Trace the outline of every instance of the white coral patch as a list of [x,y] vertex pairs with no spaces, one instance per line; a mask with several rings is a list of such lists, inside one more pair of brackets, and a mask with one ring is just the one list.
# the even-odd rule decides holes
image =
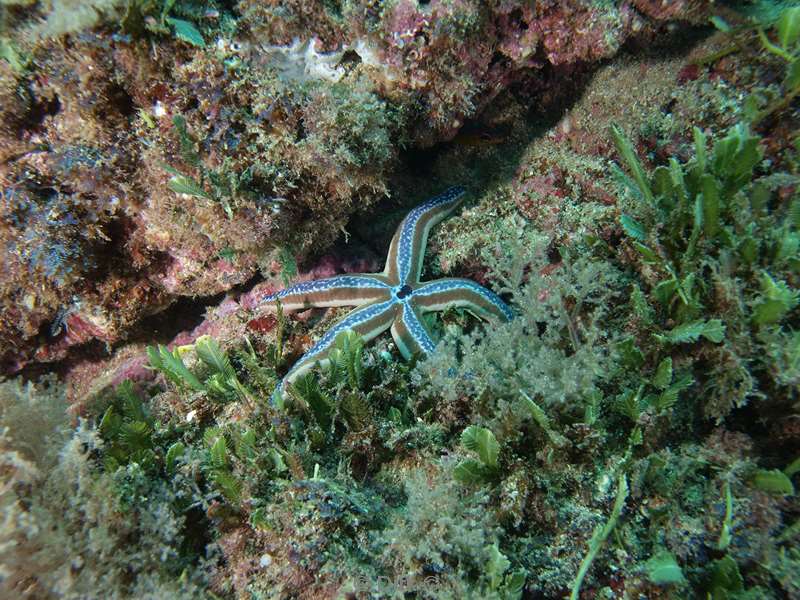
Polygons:
[[345,73],[343,68],[338,66],[345,51],[338,51],[327,53],[321,53],[316,51],[317,38],[312,38],[302,43],[297,37],[290,46],[262,46],[263,50],[270,56],[272,66],[277,70],[281,78],[290,81],[326,80],[337,83]]
[[371,67],[381,72],[385,80],[389,81],[393,81],[398,78],[392,73],[387,65],[381,62],[375,51],[365,39],[358,39],[351,48],[359,57],[364,65]]
[[356,53],[363,64],[381,72],[382,76],[385,80],[391,81],[397,78],[390,73],[388,67],[380,61],[379,56],[366,40],[359,39],[352,45],[344,46],[341,50],[325,53],[316,51],[318,39],[312,38],[303,42],[296,38],[290,46],[261,46],[267,57],[270,65],[277,71],[280,78],[286,81],[297,82],[304,82],[312,80],[326,80],[334,83],[340,81],[346,72],[341,63],[345,52],[350,50]]

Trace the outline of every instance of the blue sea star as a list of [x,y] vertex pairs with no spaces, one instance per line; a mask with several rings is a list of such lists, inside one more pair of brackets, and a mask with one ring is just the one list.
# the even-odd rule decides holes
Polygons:
[[358,306],[335,324],[301,358],[285,375],[273,394],[273,402],[278,403],[285,397],[287,386],[319,363],[324,366],[329,362],[328,355],[338,334],[351,329],[369,341],[389,328],[400,353],[407,359],[416,353],[427,355],[434,351],[435,345],[421,317],[421,313],[444,310],[450,307],[461,307],[481,318],[513,319],[513,313],[500,297],[474,281],[458,278],[445,278],[427,282],[419,282],[429,230],[456,209],[464,194],[464,188],[454,187],[416,207],[401,222],[391,242],[385,268],[382,273],[345,275],[300,283],[263,298],[262,303],[275,306],[279,301],[286,311],[314,307]]

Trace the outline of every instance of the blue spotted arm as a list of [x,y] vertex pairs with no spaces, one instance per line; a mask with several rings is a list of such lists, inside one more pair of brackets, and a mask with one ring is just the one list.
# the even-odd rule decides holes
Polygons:
[[429,355],[433,353],[435,345],[430,334],[419,313],[410,302],[403,302],[402,307],[402,312],[392,325],[391,332],[398,349],[405,359],[409,359],[413,354]]
[[371,303],[350,312],[326,332],[294,365],[287,373],[276,388],[273,394],[273,402],[280,405],[287,392],[287,386],[319,364],[324,367],[329,363],[328,355],[334,346],[336,337],[341,333],[348,330],[352,330],[367,341],[375,337],[390,327],[398,312],[400,306],[392,299],[383,301]]
[[450,214],[459,204],[465,192],[462,187],[453,187],[413,209],[400,224],[392,240],[384,273],[389,279],[400,285],[411,284],[419,281],[426,244],[430,229]]
[[390,292],[390,286],[381,275],[359,274],[357,275],[343,275],[319,280],[300,282],[276,293],[265,296],[262,300],[262,304],[266,306],[275,305],[279,300],[285,310],[295,310],[312,307],[328,307],[357,305],[389,298]]
[[505,321],[513,320],[513,313],[510,308],[500,297],[490,290],[471,280],[458,278],[445,278],[419,285],[413,292],[414,301],[417,307],[424,312],[441,311],[451,307],[464,308],[479,318],[488,319],[495,318]]

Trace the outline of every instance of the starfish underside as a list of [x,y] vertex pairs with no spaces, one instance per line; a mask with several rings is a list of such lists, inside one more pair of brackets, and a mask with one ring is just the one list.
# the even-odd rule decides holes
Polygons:
[[328,355],[339,333],[350,329],[369,341],[389,328],[400,352],[407,359],[416,353],[427,355],[434,351],[435,345],[421,317],[423,313],[455,307],[464,308],[479,318],[509,320],[514,316],[507,305],[493,292],[471,280],[456,278],[447,278],[426,282],[419,282],[429,230],[457,208],[464,193],[463,188],[454,187],[413,209],[400,224],[391,242],[385,268],[382,273],[345,275],[299,283],[262,299],[264,304],[275,306],[279,300],[285,311],[317,307],[357,306],[326,332],[285,375],[273,394],[273,401],[280,402],[286,393],[288,385],[318,364],[324,366],[329,362]]

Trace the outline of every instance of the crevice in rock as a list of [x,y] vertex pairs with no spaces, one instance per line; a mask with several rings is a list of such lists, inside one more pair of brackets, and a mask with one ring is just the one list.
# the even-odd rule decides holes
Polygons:
[[[47,373],[53,373],[60,377],[66,375],[75,364],[85,361],[96,361],[110,358],[116,350],[126,345],[139,343],[151,345],[168,343],[180,333],[190,331],[205,321],[207,309],[215,307],[220,304],[227,294],[238,296],[253,288],[262,278],[258,273],[246,282],[226,292],[202,297],[177,297],[170,306],[161,311],[141,319],[126,337],[112,344],[108,344],[96,339],[68,348],[66,356],[62,359],[50,362],[32,361],[24,366],[16,375],[24,380],[34,380]],[[44,323],[38,337],[43,340],[51,338],[49,331],[52,323]]]
[[37,131],[43,124],[45,119],[49,116],[53,116],[59,113],[61,109],[61,103],[58,95],[54,94],[51,98],[37,98],[32,95],[33,99],[30,106],[30,109],[22,124],[23,131]]

